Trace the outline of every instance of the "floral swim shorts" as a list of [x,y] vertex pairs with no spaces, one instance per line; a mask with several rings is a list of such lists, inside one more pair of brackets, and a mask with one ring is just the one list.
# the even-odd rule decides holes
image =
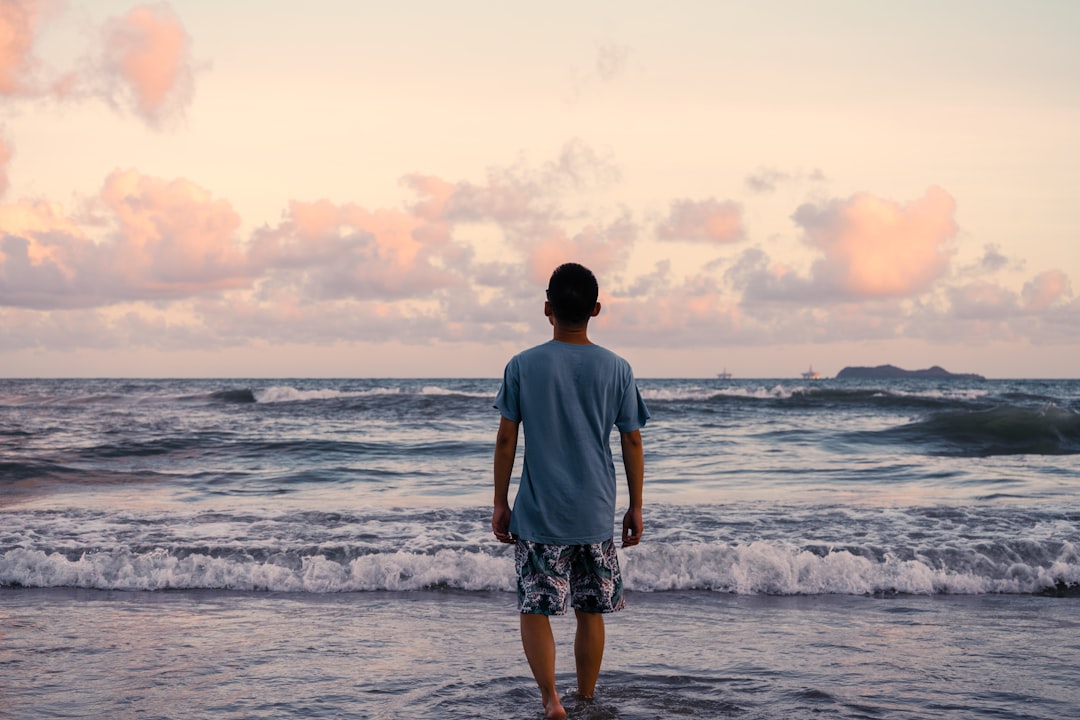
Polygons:
[[518,606],[521,613],[552,615],[561,615],[567,613],[567,601],[571,598],[574,609],[594,613],[610,613],[624,608],[622,577],[613,538],[601,543],[577,545],[544,544],[518,539],[516,543],[515,560],[518,576]]

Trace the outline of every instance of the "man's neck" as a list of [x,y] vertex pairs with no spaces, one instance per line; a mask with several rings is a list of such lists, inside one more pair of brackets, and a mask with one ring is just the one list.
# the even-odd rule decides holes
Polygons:
[[587,335],[587,325],[566,327],[555,322],[553,332],[553,340],[571,344],[587,345],[592,344]]

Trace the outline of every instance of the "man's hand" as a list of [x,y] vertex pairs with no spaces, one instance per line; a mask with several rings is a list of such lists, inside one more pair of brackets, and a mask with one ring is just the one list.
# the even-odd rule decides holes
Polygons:
[[492,516],[492,529],[495,536],[500,542],[510,544],[516,541],[509,531],[511,512],[509,505],[495,505]]
[[640,508],[631,508],[626,511],[623,519],[622,530],[622,547],[624,548],[636,545],[640,542],[641,536],[643,529],[642,512]]

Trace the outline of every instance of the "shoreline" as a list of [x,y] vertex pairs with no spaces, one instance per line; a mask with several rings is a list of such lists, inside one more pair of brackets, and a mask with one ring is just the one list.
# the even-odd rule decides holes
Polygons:
[[[372,592],[319,595],[222,591],[112,591],[0,588],[0,614],[4,619],[0,667],[5,682],[0,708],[23,720],[63,716],[290,720],[305,717],[407,717],[424,720],[456,716],[530,718],[536,716],[540,698],[520,651],[513,593],[445,591]],[[871,715],[907,720],[938,715],[944,706],[968,716],[1066,717],[1080,710],[1080,668],[1064,660],[1073,652],[1078,600],[1025,596],[754,596],[681,592],[628,594],[628,609],[607,617],[608,647],[597,693],[597,716],[633,719],[683,715],[797,719],[817,717],[856,718]],[[557,680],[562,694],[574,689],[572,652],[557,658]],[[557,643],[572,643],[573,616],[552,619]]]

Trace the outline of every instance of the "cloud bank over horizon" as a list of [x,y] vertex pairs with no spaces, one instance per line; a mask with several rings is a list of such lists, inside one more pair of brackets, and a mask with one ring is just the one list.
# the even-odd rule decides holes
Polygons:
[[[10,170],[20,161],[17,135],[3,130],[0,134],[0,333],[2,352],[66,352],[84,349],[216,349],[264,344],[439,343],[527,344],[536,340],[532,319],[551,269],[567,260],[582,262],[599,275],[605,312],[596,321],[606,341],[618,346],[694,349],[911,340],[953,346],[1013,341],[1073,344],[1080,340],[1080,307],[1067,266],[1026,268],[1028,263],[967,232],[957,216],[966,199],[927,178],[923,195],[894,198],[868,187],[854,192],[832,192],[824,171],[782,167],[768,158],[732,171],[726,184],[655,196],[643,207],[589,201],[593,197],[619,197],[627,172],[618,154],[575,135],[564,137],[561,152],[541,162],[493,159],[482,178],[406,169],[382,182],[399,184],[410,197],[394,207],[371,206],[363,197],[334,200],[296,188],[276,221],[250,227],[233,201],[215,192],[213,178],[159,176],[131,166],[103,169],[100,186],[66,201],[21,193]],[[35,42],[53,7],[41,0],[16,0],[0,7],[0,102],[45,113],[70,103],[100,102],[117,111],[117,124],[134,122],[155,133],[172,127],[194,109],[196,74],[189,31],[169,4],[140,5],[106,20],[90,43],[88,63],[69,72],[54,72],[40,59]],[[596,47],[596,75],[605,83],[625,81],[630,46],[606,42]],[[787,201],[786,226],[761,220]]]
[[[956,242],[955,201],[946,190],[931,186],[923,197],[902,202],[865,193],[794,207],[791,222],[814,258],[797,266],[771,256],[767,239],[756,242],[736,200],[672,200],[670,216],[654,223],[628,212],[610,219],[571,216],[560,202],[566,193],[581,189],[582,158],[588,149],[576,140],[543,168],[493,168],[483,183],[408,174],[401,181],[415,192],[415,202],[399,208],[366,208],[358,202],[292,201],[278,224],[241,235],[241,219],[229,202],[190,180],[151,178],[133,169],[113,171],[77,214],[54,203],[26,199],[0,204],[0,314],[6,331],[33,348],[74,348],[89,339],[68,333],[64,315],[75,310],[137,343],[168,346],[168,335],[181,328],[187,338],[213,348],[261,337],[273,342],[296,338],[283,324],[303,328],[307,342],[364,341],[388,332],[409,342],[474,340],[527,342],[522,319],[532,313],[551,269],[568,258],[587,264],[601,277],[608,309],[601,321],[606,334],[624,344],[647,344],[660,337],[670,346],[701,347],[733,343],[759,345],[788,341],[794,336],[821,342],[910,337],[978,342],[998,333],[1035,340],[1080,336],[1080,303],[1073,297],[1070,278],[1060,269],[1041,270],[1016,289],[995,278],[992,268],[976,279],[962,276],[952,265]],[[711,258],[693,274],[678,275],[666,261],[639,275],[627,270],[635,250],[654,243],[676,258],[682,245],[711,245]],[[483,256],[469,239],[482,228],[499,240]]]

